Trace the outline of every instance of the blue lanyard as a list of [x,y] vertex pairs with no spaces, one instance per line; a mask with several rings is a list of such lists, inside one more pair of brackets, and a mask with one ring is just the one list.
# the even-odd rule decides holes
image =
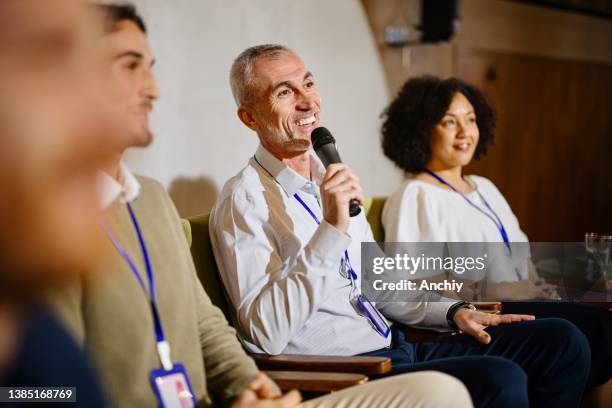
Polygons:
[[[315,221],[320,226],[320,222],[318,218],[314,213],[301,198],[296,192],[294,196],[298,202],[302,205]],[[344,258],[346,263],[349,269],[350,277],[353,281],[358,279],[358,277],[351,265],[348,253],[348,250],[344,250]],[[258,165],[276,182],[279,183],[275,178],[259,161],[255,155],[253,155],[253,158]]]
[[169,351],[161,350],[160,352],[160,348],[169,348],[166,342],[161,322],[156,303],[156,288],[151,264],[147,248],[137,220],[130,203],[126,203],[133,224],[136,231],[144,260],[147,276],[149,283],[149,289],[148,291],[142,276],[134,262],[123,246],[119,242],[108,227],[104,224],[104,228],[108,237],[127,263],[141,286],[148,296],[151,309],[160,359],[165,368],[169,370],[168,365],[172,365],[170,361]]
[[504,243],[508,250],[512,253],[510,242],[505,228],[500,218],[499,217],[479,191],[476,189],[477,194],[478,194],[482,201],[491,213],[486,212],[480,207],[474,203],[466,196],[461,192],[456,189],[449,183],[441,177],[430,170],[425,168],[425,171],[440,182],[446,185],[454,191],[462,196],[471,206],[475,208],[486,216],[495,224],[499,231]]
[[[449,183],[441,177],[430,170],[425,168],[425,171],[440,182],[446,185],[454,191],[462,196],[469,204],[488,217],[495,224],[499,231],[504,243],[508,250],[510,255],[512,255],[512,251],[509,239],[505,228],[501,220],[497,214],[492,208],[481,193],[476,188],[476,191],[482,201],[491,213],[485,211],[474,203],[466,196],[462,193],[456,189]],[[515,272],[519,280],[523,280],[520,271],[515,266]]]
[[[315,221],[320,226],[320,222],[318,218],[314,213],[296,192],[294,196],[296,199],[305,209]],[[350,276],[353,280],[357,280],[358,277],[351,264],[349,259],[348,250],[344,250],[344,258],[347,264]]]

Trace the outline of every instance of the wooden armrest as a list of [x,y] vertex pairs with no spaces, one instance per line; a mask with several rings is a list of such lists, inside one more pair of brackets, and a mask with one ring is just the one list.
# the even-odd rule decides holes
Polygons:
[[349,387],[366,383],[368,381],[368,377],[362,374],[348,373],[314,372],[296,371],[266,371],[265,373],[276,382],[282,391],[288,391],[294,389],[311,392],[331,392],[343,389]]
[[383,374],[391,370],[391,360],[386,357],[352,356],[324,356],[302,355],[281,355],[273,356],[262,354],[251,354],[260,370],[299,371],[339,372],[346,373],[356,373],[368,375],[379,374]]
[[440,332],[439,331],[421,328],[416,328],[399,324],[399,327],[405,335],[407,341],[413,343],[439,340],[443,338],[453,336],[461,333],[457,330]]
[[502,310],[502,303],[500,302],[490,301],[492,302],[473,302],[477,310],[482,312],[494,314],[501,314]]

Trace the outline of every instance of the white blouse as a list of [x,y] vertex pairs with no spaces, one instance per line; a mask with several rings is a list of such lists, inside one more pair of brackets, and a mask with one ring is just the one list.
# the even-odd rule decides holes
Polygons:
[[[491,219],[468,203],[460,193],[409,177],[388,199],[383,210],[382,221],[385,231],[385,242],[504,242],[499,229]],[[479,176],[468,176],[477,189],[465,195],[467,198],[486,212],[490,212],[478,193],[479,192],[498,216],[504,226],[510,242],[528,242],[528,238],[520,228],[518,221],[504,197],[490,180]],[[514,281],[528,277],[526,260],[530,255],[526,245],[512,246],[512,262],[516,268],[495,267],[491,257],[486,275],[491,282]],[[503,260],[509,262],[507,253]],[[502,248],[498,244],[494,248]],[[498,256],[497,261],[501,262]]]

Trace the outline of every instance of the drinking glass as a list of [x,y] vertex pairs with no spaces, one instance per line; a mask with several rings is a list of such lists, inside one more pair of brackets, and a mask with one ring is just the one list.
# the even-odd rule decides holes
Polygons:
[[585,234],[585,248],[598,265],[602,275],[607,280],[612,280],[612,275],[609,270],[610,257],[612,250],[612,233],[594,233],[590,232]]

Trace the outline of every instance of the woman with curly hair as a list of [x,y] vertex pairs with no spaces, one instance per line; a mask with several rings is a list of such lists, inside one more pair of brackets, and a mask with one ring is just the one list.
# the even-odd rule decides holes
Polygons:
[[[407,81],[396,98],[383,113],[382,144],[384,154],[406,173],[406,181],[390,196],[385,205],[382,218],[386,242],[466,242],[493,243],[505,254],[506,262],[488,263],[486,293],[488,298],[513,300],[550,299],[557,297],[553,286],[539,278],[530,257],[527,243],[528,239],[504,197],[491,181],[483,177],[464,174],[464,169],[471,161],[484,156],[494,140],[495,117],[493,108],[478,89],[456,78],[442,79],[430,76],[424,76]],[[612,351],[608,348],[612,341],[612,312],[600,307],[562,302],[507,302],[503,304],[504,313],[529,313],[541,317],[561,317],[571,321],[583,331],[588,338],[592,351],[592,364],[589,386],[604,384],[612,375]]]
[[[530,273],[527,260],[529,256],[526,246],[513,243],[528,241],[511,209],[501,193],[490,180],[479,176],[464,176],[463,169],[473,158],[478,159],[484,156],[494,140],[495,119],[493,109],[479,90],[455,78],[443,79],[427,76],[409,80],[385,112],[382,143],[385,155],[407,174],[407,180],[387,201],[383,214],[387,242],[502,242],[506,245],[514,244],[513,263],[499,261],[506,256],[496,257],[496,267],[488,271],[487,282],[495,282],[499,284],[486,286],[488,297],[521,299],[550,298],[554,289],[540,279],[526,279]],[[500,244],[489,246],[489,250],[502,249]]]

